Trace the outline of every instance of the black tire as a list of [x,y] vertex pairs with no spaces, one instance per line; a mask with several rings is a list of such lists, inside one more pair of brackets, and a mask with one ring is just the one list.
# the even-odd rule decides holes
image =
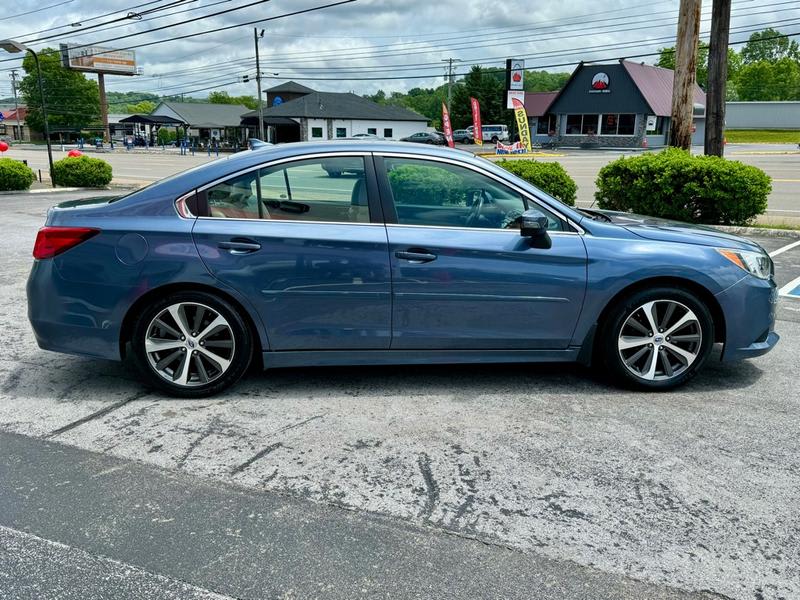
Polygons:
[[[610,308],[598,330],[596,339],[594,364],[616,383],[627,388],[652,391],[664,391],[673,389],[685,384],[697,374],[707,360],[713,346],[715,333],[713,319],[706,304],[690,291],[682,288],[656,287],[635,292],[623,298]],[[657,367],[665,378],[649,380],[636,375],[625,363],[619,345],[623,327],[631,316],[641,307],[652,301],[658,302],[662,309],[662,317],[666,316],[663,307],[668,308],[670,301],[691,310],[694,314],[701,338],[691,349],[696,355],[693,362],[672,376],[667,377],[667,371],[661,366]],[[659,343],[648,345],[658,347],[666,338],[661,338],[658,332],[652,332],[654,341]],[[661,361],[661,355],[653,349],[655,353],[654,360]],[[643,362],[647,362],[650,350],[646,350]],[[675,354],[668,353],[668,359]],[[677,321],[673,317],[672,324]],[[677,307],[676,312],[682,309]]]
[[493,144],[497,144],[499,140],[500,139],[496,136],[492,136],[491,141]]
[[[247,370],[251,362],[253,353],[253,340],[251,331],[239,311],[226,301],[210,293],[199,291],[187,291],[169,294],[152,301],[141,310],[134,323],[131,342],[134,361],[146,382],[172,396],[186,398],[200,398],[214,395],[234,385]],[[148,330],[155,318],[171,306],[179,303],[198,304],[211,309],[226,320],[229,327],[233,343],[228,357],[230,364],[222,374],[205,384],[181,385],[172,383],[159,373],[149,360],[145,347]]]

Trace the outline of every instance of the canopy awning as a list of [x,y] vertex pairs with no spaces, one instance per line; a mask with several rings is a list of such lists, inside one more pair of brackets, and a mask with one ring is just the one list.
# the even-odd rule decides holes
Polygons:
[[135,114],[118,120],[121,123],[130,123],[156,125],[164,125],[177,126],[188,125],[180,120],[172,117],[160,115],[151,115]]

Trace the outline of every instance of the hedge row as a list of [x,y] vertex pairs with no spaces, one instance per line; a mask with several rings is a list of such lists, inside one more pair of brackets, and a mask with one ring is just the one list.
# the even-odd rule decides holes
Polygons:
[[12,191],[25,190],[29,188],[33,182],[35,178],[34,172],[28,167],[20,161],[8,158],[0,158],[0,191]]
[[744,225],[752,221],[756,216],[765,212],[772,181],[761,169],[715,156],[693,156],[687,151],[671,148],[658,153],[647,153],[631,158],[621,158],[606,165],[598,173],[596,198],[599,208],[630,212],[681,221],[707,224]]
[[519,159],[517,160],[501,160],[497,164],[512,173],[534,185],[546,193],[571,206],[575,204],[577,185],[560,164],[555,162],[547,163],[530,160]]
[[85,156],[68,157],[53,163],[53,178],[55,185],[70,187],[102,187],[108,185],[112,179],[112,170],[111,165],[100,159]]

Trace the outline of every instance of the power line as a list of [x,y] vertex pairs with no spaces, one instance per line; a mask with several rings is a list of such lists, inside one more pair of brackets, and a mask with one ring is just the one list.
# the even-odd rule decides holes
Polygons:
[[65,28],[70,27],[74,27],[82,25],[82,23],[89,22],[126,11],[130,11],[134,9],[166,1],[167,0],[148,0],[150,1],[136,5],[87,18],[83,18],[80,22],[75,22],[63,25],[60,25],[32,32],[28,32],[19,36],[24,39],[29,36]]
[[66,0],[50,5],[25,12],[5,17],[0,18],[0,21],[5,21],[47,10],[56,7],[64,5],[75,1],[73,0]]

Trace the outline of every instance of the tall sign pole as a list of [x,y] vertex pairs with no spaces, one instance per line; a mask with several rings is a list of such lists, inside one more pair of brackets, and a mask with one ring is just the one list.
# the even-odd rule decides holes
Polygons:
[[706,96],[706,122],[704,144],[705,154],[723,157],[724,151],[724,134],[727,63],[731,11],[731,0],[713,0],[712,12],[711,35],[709,50],[708,81]]
[[261,75],[259,51],[259,38],[264,36],[264,31],[262,30],[259,37],[258,27],[254,27],[254,32],[255,54],[256,60],[256,77],[258,98],[259,120],[259,139],[265,142],[264,126],[263,105],[261,81]]
[[671,117],[670,145],[685,149],[690,149],[691,145],[693,110],[694,88],[696,81],[696,72],[701,8],[702,0],[681,0],[677,32],[675,64]]

